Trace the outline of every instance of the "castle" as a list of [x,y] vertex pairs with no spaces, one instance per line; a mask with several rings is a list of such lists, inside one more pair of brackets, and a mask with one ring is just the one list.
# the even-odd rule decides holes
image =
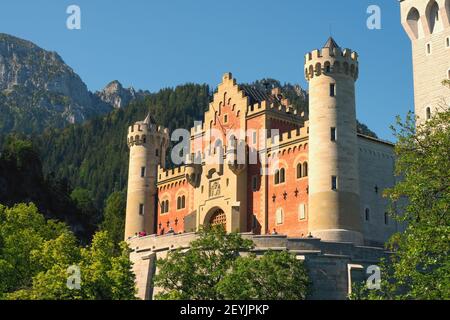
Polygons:
[[[309,86],[309,112],[299,114],[276,87],[270,95],[251,86],[239,85],[230,73],[225,74],[204,117],[203,123],[194,127],[188,135],[189,149],[181,151],[184,161],[179,167],[168,170],[164,166],[170,139],[168,130],[158,126],[149,113],[146,119],[131,126],[127,132],[130,155],[125,237],[133,250],[132,254],[140,298],[150,299],[154,293],[151,279],[156,271],[155,261],[174,248],[189,248],[189,243],[196,238],[195,232],[203,225],[223,225],[228,232],[239,232],[256,243],[256,253],[268,250],[289,250],[305,261],[310,271],[316,298],[344,299],[351,289],[351,283],[364,277],[365,267],[376,263],[385,255],[382,246],[393,233],[403,228],[387,214],[387,200],[382,197],[383,190],[395,184],[393,144],[357,133],[356,120],[355,85],[359,75],[358,54],[350,49],[342,49],[331,36],[322,48],[306,54],[304,69]],[[403,0],[401,4],[402,22],[413,43],[416,114],[427,119],[440,99],[449,97],[439,84],[445,77],[441,69],[449,64],[449,1]]]

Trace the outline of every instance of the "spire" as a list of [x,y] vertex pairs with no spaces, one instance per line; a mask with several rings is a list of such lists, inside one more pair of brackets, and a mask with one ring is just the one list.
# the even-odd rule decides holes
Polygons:
[[325,44],[323,48],[328,48],[332,49],[336,48],[340,48],[339,46],[333,38],[333,37],[332,38],[331,35]]
[[143,122],[145,124],[156,124],[156,122],[150,113],[150,111],[147,116]]

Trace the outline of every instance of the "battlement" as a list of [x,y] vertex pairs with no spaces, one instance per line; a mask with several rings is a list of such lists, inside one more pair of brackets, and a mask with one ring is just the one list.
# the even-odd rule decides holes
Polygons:
[[331,37],[324,48],[314,50],[305,55],[305,77],[308,81],[315,77],[322,75],[330,75],[336,74],[347,75],[357,80],[359,71],[358,62],[358,53],[347,48],[348,49],[341,50]]
[[133,125],[131,125],[128,129],[127,143],[129,147],[136,145],[141,145],[146,144],[150,141],[150,138],[157,138],[161,139],[166,143],[169,138],[169,131],[168,129],[150,122],[148,116],[147,119],[143,121],[137,122]]
[[160,166],[158,166],[158,185],[167,181],[181,179],[185,177],[185,166],[181,166],[176,168],[170,169],[169,170],[165,169]]
[[306,121],[304,126],[287,132],[285,132],[278,136],[278,138],[273,137],[267,139],[267,148],[282,146],[280,145],[294,143],[299,139],[308,137],[309,133],[309,123],[310,122]]

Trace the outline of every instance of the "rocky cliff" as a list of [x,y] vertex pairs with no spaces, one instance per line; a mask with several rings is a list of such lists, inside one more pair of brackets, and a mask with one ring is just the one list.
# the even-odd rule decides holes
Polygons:
[[62,59],[57,53],[47,51],[28,41],[4,34],[0,34],[0,109],[1,113],[0,122],[0,134],[15,131],[27,133],[41,132],[45,127],[62,127],[68,123],[81,122],[96,115],[110,111],[112,107],[91,93],[80,78]]
[[137,91],[132,87],[128,88],[124,88],[120,82],[116,80],[114,80],[107,85],[104,89],[95,93],[98,98],[102,101],[112,106],[117,109],[122,108],[126,106],[132,101],[136,99],[142,99],[146,96],[150,95],[150,92],[141,90]]

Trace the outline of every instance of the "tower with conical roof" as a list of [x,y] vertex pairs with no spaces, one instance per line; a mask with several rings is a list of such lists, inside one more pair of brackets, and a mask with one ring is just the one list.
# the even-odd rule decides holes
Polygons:
[[305,76],[309,84],[309,164],[310,168],[309,177],[309,223],[308,227],[312,235],[326,241],[351,242],[358,244],[363,243],[359,188],[358,155],[355,102],[355,82],[358,77],[358,54],[349,49],[342,50],[331,36],[321,50],[315,50],[307,54],[305,58]]
[[129,127],[127,141],[130,151],[127,201],[125,231],[125,240],[141,232],[148,234],[154,234],[156,230],[155,224],[156,218],[157,193],[156,186],[158,165],[164,166],[169,138],[168,129],[157,126],[155,121],[149,113],[144,121],[137,122],[133,125]]

